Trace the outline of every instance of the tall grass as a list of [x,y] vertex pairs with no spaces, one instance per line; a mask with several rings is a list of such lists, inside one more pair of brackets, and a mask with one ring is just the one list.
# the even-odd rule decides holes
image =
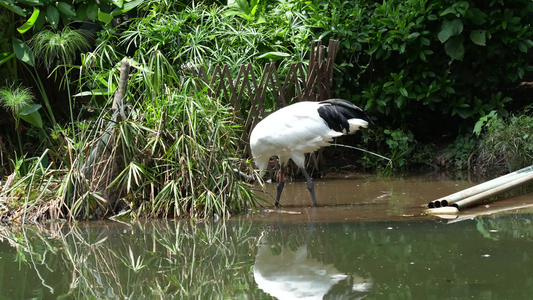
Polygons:
[[[114,113],[105,107],[97,118],[78,124],[82,130],[78,138],[79,152],[68,153],[72,158],[72,165],[66,169],[54,169],[45,162],[47,154],[35,162],[30,176],[21,177],[11,186],[5,188],[0,195],[14,202],[18,199],[24,199],[25,206],[17,207],[32,220],[61,217],[87,219],[109,217],[121,212],[122,218],[133,219],[141,216],[162,217],[187,217],[200,218],[214,216],[226,217],[245,208],[254,206],[254,200],[245,183],[238,181],[233,175],[234,155],[238,153],[237,142],[238,127],[230,108],[203,92],[193,94],[189,91],[158,84],[164,81],[165,72],[158,73],[166,67],[156,64],[143,65],[133,62],[137,67],[130,77],[133,87],[124,100],[126,104],[124,116]],[[38,209],[29,210],[30,206]]]

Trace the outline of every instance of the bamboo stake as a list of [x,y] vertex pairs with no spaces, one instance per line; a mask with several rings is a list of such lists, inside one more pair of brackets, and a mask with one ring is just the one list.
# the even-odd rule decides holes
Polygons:
[[428,203],[428,208],[436,208],[449,206],[458,201],[490,190],[495,188],[501,185],[508,183],[528,174],[533,172],[533,165],[519,170],[475,186],[450,195],[445,196],[435,200]]
[[[532,203],[529,204],[513,205],[506,207],[484,210],[483,211],[466,214],[459,214],[459,210],[452,206],[433,209],[427,209],[426,212],[433,215],[445,220],[447,224],[455,223],[466,220],[471,220],[476,217],[496,214],[500,214],[512,211],[533,207]],[[455,209],[455,212],[453,212],[447,209]]]
[[496,196],[516,187],[526,184],[533,181],[533,172],[528,173],[518,178],[514,177],[515,179],[511,181],[488,190],[455,202],[456,203],[451,204],[459,209],[461,209],[474,205],[480,202],[491,197]]

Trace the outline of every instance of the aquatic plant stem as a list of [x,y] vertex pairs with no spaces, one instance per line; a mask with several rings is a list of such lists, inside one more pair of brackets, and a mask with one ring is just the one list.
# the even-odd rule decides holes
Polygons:
[[66,65],[66,61],[64,57],[62,57],[63,65],[65,74],[66,86],[69,104],[69,109],[71,122],[72,132],[72,138],[75,145],[76,143],[76,136],[74,120],[72,99],[70,89],[70,79],[69,81]]
[[384,159],[388,161],[390,165],[392,165],[392,161],[391,159],[373,152],[357,147],[345,145],[339,144],[330,144],[333,146],[339,146],[343,147],[358,150],[367,153],[371,154],[380,158]]
[[32,71],[26,64],[22,64],[28,71],[34,80],[43,100],[51,122],[52,122],[52,127],[55,128],[57,123],[50,104],[48,97],[44,88],[44,86],[34,66]]

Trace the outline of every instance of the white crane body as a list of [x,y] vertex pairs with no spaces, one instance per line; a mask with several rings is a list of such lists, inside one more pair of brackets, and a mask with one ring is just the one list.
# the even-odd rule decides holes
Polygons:
[[250,144],[252,155],[257,167],[260,171],[260,176],[263,176],[271,156],[277,156],[282,167],[280,183],[278,188],[277,207],[284,184],[283,167],[291,158],[299,168],[300,167],[306,177],[314,205],[316,206],[313,185],[311,180],[305,169],[305,154],[313,152],[322,147],[329,146],[333,138],[347,134],[352,134],[361,128],[374,123],[360,108],[345,100],[339,99],[332,99],[319,102],[299,102],[285,107],[271,114],[257,124],[250,135]]

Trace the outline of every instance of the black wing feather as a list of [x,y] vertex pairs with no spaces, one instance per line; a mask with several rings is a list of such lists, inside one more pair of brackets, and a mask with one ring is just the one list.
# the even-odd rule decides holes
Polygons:
[[348,120],[356,118],[361,119],[367,121],[370,125],[374,125],[374,123],[370,118],[363,110],[356,106],[352,103],[346,100],[340,99],[327,99],[318,103],[324,104],[318,108],[318,113],[321,118],[325,121],[330,129],[340,132],[344,132],[349,133],[349,125]]

